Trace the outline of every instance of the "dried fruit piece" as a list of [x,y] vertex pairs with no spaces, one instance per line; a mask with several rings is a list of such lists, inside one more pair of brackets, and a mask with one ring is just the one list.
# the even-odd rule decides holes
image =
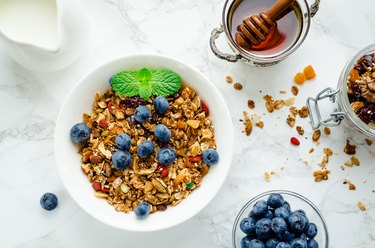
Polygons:
[[308,80],[312,79],[316,77],[316,74],[312,66],[313,65],[309,65],[305,67],[303,71],[303,73],[305,76],[307,80]]
[[241,90],[243,87],[241,83],[238,82],[233,85],[234,89],[239,90]]
[[106,129],[108,126],[108,124],[106,120],[105,119],[101,119],[99,122],[99,126],[104,129]]
[[303,73],[299,72],[295,75],[294,79],[295,83],[299,84],[299,85],[303,84],[306,80],[306,77]]
[[360,78],[359,74],[357,70],[353,68],[354,69],[351,69],[349,77],[350,82],[354,83]]
[[291,137],[290,141],[293,145],[297,146],[300,145],[300,141],[295,137]]
[[94,182],[92,185],[92,186],[95,191],[99,191],[101,188],[101,184],[98,182]]
[[207,117],[209,114],[209,109],[206,103],[202,100],[201,101],[201,106]]
[[191,162],[197,162],[201,161],[202,155],[198,155],[194,157],[190,157],[189,160]]

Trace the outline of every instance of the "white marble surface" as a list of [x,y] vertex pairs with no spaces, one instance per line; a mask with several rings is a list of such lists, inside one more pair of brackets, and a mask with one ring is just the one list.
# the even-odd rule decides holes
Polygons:
[[[373,13],[375,4],[373,0],[346,1],[336,0],[322,1],[319,12],[313,20],[310,32],[304,44],[284,62],[270,68],[253,68],[244,64],[230,64],[220,60],[211,53],[208,44],[210,31],[220,23],[224,0],[82,0],[92,21],[91,43],[87,50],[77,62],[62,71],[44,74],[30,72],[15,64],[7,54],[4,48],[0,46],[0,104],[1,108],[0,137],[0,190],[1,200],[0,223],[0,247],[226,247],[231,247],[231,229],[236,214],[245,202],[258,193],[271,189],[289,189],[305,195],[320,208],[328,224],[331,246],[335,248],[354,247],[375,247],[375,144],[370,148],[364,144],[364,137],[353,133],[344,127],[333,128],[330,137],[322,136],[320,146],[313,145],[310,139],[311,130],[306,119],[297,121],[305,128],[307,139],[301,138],[301,147],[292,147],[289,143],[290,136],[296,136],[296,132],[285,124],[287,109],[262,117],[265,122],[264,129],[255,128],[250,138],[241,133],[244,125],[239,121],[243,110],[247,110],[247,99],[255,99],[256,109],[250,112],[261,114],[265,112],[263,94],[286,98],[278,93],[282,89],[289,90],[294,74],[308,64],[313,64],[319,77],[302,86],[296,101],[296,106],[302,106],[307,96],[314,95],[327,86],[335,87],[340,73],[347,60],[357,51],[375,40],[375,17]],[[129,233],[111,228],[90,217],[76,205],[64,189],[55,166],[53,146],[54,127],[60,106],[71,89],[83,75],[103,62],[120,55],[139,52],[157,52],[180,58],[202,71],[213,81],[225,98],[231,110],[235,131],[236,146],[231,171],[221,191],[208,207],[192,219],[172,229],[148,234]],[[315,183],[312,174],[321,159],[323,147],[331,147],[335,153],[328,165],[331,172],[328,182]],[[350,157],[342,152],[347,137],[352,138],[358,146],[358,156],[361,162],[360,167],[348,168],[343,172],[339,167]],[[59,206],[55,211],[46,212],[39,205],[40,196],[47,191],[56,193],[59,198]],[[245,87],[242,91],[236,91],[225,82],[225,75],[232,75],[235,81],[241,81]],[[351,191],[342,183],[344,178],[348,178],[357,186],[357,190]],[[267,184],[263,178],[264,171],[277,171]],[[363,201],[368,209],[362,213],[357,207],[357,201]],[[225,39],[221,38],[218,43],[221,48],[226,47]],[[308,149],[312,146],[316,148],[314,154],[308,154]],[[307,166],[301,160],[309,161]]]

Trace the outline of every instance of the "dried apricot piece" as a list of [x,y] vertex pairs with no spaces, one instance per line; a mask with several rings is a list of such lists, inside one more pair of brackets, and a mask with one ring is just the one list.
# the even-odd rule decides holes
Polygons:
[[312,66],[313,65],[309,65],[305,67],[303,71],[303,73],[305,76],[307,80],[312,79],[316,77],[316,74]]
[[304,74],[300,72],[299,72],[295,75],[294,79],[295,83],[299,84],[299,85],[303,84],[306,80],[306,78]]

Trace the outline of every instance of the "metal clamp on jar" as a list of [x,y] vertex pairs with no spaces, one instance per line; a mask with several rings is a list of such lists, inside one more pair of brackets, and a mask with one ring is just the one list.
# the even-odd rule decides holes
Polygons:
[[[315,98],[311,97],[307,98],[307,105],[312,126],[315,130],[321,126],[326,126],[331,127],[340,125],[342,120],[347,120],[349,125],[369,137],[375,139],[375,126],[372,125],[375,123],[375,114],[372,110],[372,107],[375,111],[375,102],[367,102],[366,99],[362,96],[357,94],[355,97],[359,99],[358,101],[349,99],[349,95],[353,95],[353,92],[349,92],[348,90],[353,91],[350,88],[351,82],[361,82],[360,79],[353,80],[352,78],[360,69],[363,76],[368,80],[370,80],[369,75],[375,78],[375,71],[372,70],[375,68],[375,43],[362,50],[353,57],[346,65],[340,76],[337,89],[327,88],[320,92]],[[334,103],[334,108],[327,118],[323,118],[319,105],[319,102],[327,98]],[[365,62],[369,65],[369,68],[358,67],[358,63],[365,57],[370,55],[368,54],[374,54],[374,56],[370,56],[370,60]],[[369,119],[364,119],[363,113],[370,115]],[[371,83],[375,84],[372,80]],[[361,90],[362,94],[363,95],[363,90]],[[372,113],[366,113],[370,111]],[[373,93],[375,96],[375,91]]]
[[[263,11],[271,6],[276,0],[226,0],[222,14],[222,24],[211,32],[210,43],[211,50],[219,58],[231,62],[236,62],[240,61],[255,66],[270,66],[276,64],[286,58],[300,46],[306,37],[310,27],[311,18],[317,13],[319,6],[320,0],[316,0],[310,7],[306,0],[297,0],[289,7],[288,12],[278,23],[277,29],[282,33],[282,40],[269,48],[261,50],[247,50],[237,44],[234,38],[237,25],[241,23],[243,19]],[[230,48],[234,51],[234,55],[222,52],[216,47],[216,40],[224,31]]]

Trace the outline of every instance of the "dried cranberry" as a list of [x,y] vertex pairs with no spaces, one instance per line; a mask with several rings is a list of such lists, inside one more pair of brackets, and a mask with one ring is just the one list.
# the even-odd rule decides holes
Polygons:
[[364,55],[364,61],[362,62],[366,65],[364,66],[371,67],[372,67],[372,57],[370,55],[366,55],[365,57]]
[[199,162],[201,160],[202,156],[203,155],[197,155],[199,156],[191,157],[190,156],[189,161],[192,162]]
[[121,101],[121,103],[125,105],[126,107],[131,108],[135,108],[141,105],[144,105],[145,104],[145,100],[142,98],[138,96],[134,96],[136,97],[132,97],[126,98],[127,99]]
[[179,98],[180,96],[180,92],[177,92],[175,93],[171,96],[175,99]]
[[163,170],[161,172],[161,176],[163,177],[167,177],[169,174],[169,170],[167,168],[163,168]]
[[101,119],[99,122],[99,126],[104,129],[106,129],[108,126],[108,124],[106,120],[105,119]]
[[290,139],[290,141],[292,144],[297,146],[300,145],[300,142],[297,138],[293,137]]
[[360,76],[361,75],[365,73],[367,71],[366,68],[365,68],[360,64],[356,64],[358,65],[355,65],[354,70],[355,68],[358,72]]
[[204,101],[201,101],[201,106],[203,110],[206,114],[208,117],[209,113],[209,109],[207,105]]

